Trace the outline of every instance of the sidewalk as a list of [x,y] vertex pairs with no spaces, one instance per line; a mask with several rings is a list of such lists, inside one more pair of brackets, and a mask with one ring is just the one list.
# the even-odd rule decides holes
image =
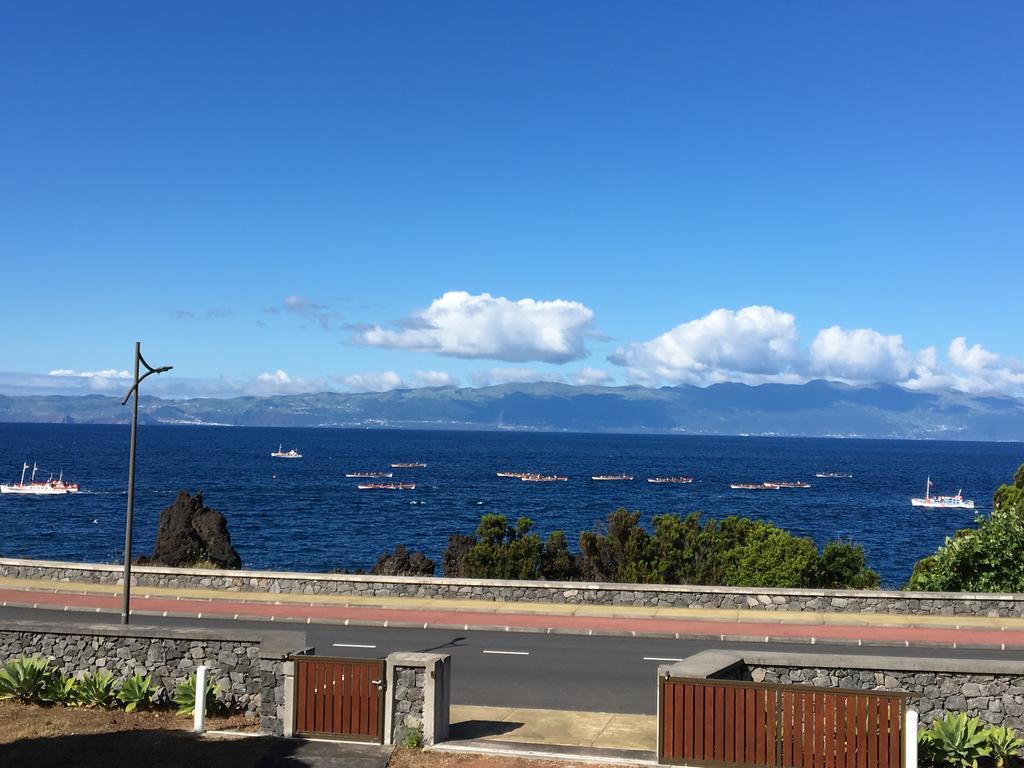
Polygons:
[[450,709],[451,738],[438,747],[448,751],[527,752],[578,758],[586,756],[626,762],[656,762],[657,725],[656,716],[536,709],[452,705]]
[[[767,642],[771,641],[952,647],[1024,648],[1024,618],[996,618],[976,616],[928,616],[851,613],[773,612],[750,610],[632,607],[410,598],[228,592],[210,589],[175,589],[137,586],[132,592],[132,614],[245,620],[487,630],[585,634],[601,634]],[[120,586],[6,578],[0,578],[0,604],[7,606],[120,613],[121,605]]]

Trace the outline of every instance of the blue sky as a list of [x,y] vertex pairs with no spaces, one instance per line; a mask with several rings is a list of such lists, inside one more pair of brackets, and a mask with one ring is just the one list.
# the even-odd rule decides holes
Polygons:
[[0,392],[121,390],[136,337],[152,362],[176,366],[157,391],[173,394],[369,389],[455,382],[465,386],[538,377],[615,384],[801,381],[814,377],[1024,395],[1024,348],[1017,288],[1024,278],[1024,57],[1020,44],[1024,7],[1017,3],[680,3],[676,2],[200,3],[25,2],[0,2],[0,253],[6,277],[7,341]]

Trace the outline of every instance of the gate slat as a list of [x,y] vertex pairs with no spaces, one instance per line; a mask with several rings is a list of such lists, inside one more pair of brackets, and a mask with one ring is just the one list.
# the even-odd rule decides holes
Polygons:
[[822,748],[825,768],[836,768],[836,725],[835,712],[839,696],[832,694],[824,694],[824,715]]
[[363,735],[369,735],[368,731],[369,721],[369,692],[368,690],[370,678],[366,665],[360,665],[359,683],[360,705],[359,733]]
[[685,757],[685,732],[691,730],[692,713],[687,711],[685,704],[686,691],[690,686],[678,685],[673,687],[670,698],[670,704],[672,715],[672,729],[671,752],[676,759],[681,759]]
[[902,702],[891,698],[890,703],[890,722],[889,745],[889,763],[891,768],[902,767],[901,751],[902,739],[903,709]]
[[724,726],[725,716],[725,702],[724,689],[716,686],[711,689],[714,693],[715,700],[714,751],[714,759],[719,761],[723,759],[725,744],[725,730]]
[[694,685],[683,685],[678,696],[674,697],[674,706],[677,713],[676,722],[681,723],[681,734],[677,752],[677,756],[682,759],[693,759],[694,720],[695,716],[694,703]]
[[371,673],[369,689],[370,695],[369,722],[369,728],[368,730],[370,735],[377,736],[380,726],[379,722],[380,704],[380,693],[381,689],[372,680],[384,681],[384,673],[379,664],[368,668]]
[[736,689],[730,687],[722,689],[724,701],[723,703],[724,713],[724,723],[721,729],[723,734],[724,748],[720,758],[730,763],[735,762],[735,693]]

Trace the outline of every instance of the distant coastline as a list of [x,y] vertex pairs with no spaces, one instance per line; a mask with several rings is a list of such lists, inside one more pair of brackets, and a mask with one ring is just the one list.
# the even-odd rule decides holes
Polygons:
[[[856,387],[833,382],[815,381],[800,385],[767,384],[758,386],[719,384],[706,387],[683,386],[662,388],[578,386],[550,383],[503,385],[477,388],[437,387],[370,393],[323,393],[255,397],[175,399],[143,397],[140,407],[140,423],[173,425],[433,430],[507,432],[732,436],[938,440],[1013,442],[1024,440],[1024,402],[1010,397],[976,396],[957,391],[920,392],[889,385]],[[0,423],[123,424],[131,416],[118,397],[95,395],[0,395]]]

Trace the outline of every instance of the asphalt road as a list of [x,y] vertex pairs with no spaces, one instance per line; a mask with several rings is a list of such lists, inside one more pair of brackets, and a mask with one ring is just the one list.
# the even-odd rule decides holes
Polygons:
[[[143,616],[132,619],[135,625],[222,628],[233,631],[278,629],[304,631],[319,655],[365,658],[379,658],[396,651],[434,652],[451,654],[453,660],[452,703],[650,714],[656,713],[656,666],[711,648],[808,652],[808,644],[725,643],[707,640],[675,640],[658,638],[527,633],[367,627],[281,622],[252,622]],[[892,648],[830,644],[816,646],[815,651],[835,654],[988,659],[1024,661],[1024,650]],[[5,620],[65,621],[117,623],[119,615],[107,613],[60,611],[25,608],[0,608],[0,627]]]

